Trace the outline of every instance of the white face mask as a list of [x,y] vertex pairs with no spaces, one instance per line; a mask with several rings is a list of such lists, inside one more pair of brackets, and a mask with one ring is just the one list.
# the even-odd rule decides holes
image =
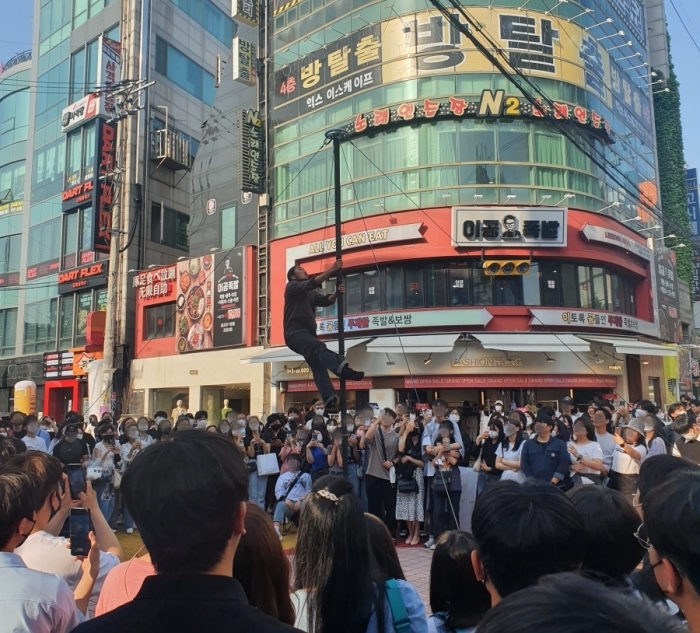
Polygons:
[[682,438],[687,441],[692,441],[696,439],[696,435],[694,431],[684,434],[682,434]]
[[138,430],[144,432],[148,430],[148,424],[144,423],[142,423],[138,425]]
[[197,422],[197,428],[201,429],[206,428],[208,421],[206,418],[205,419],[201,419],[198,421]]
[[259,423],[253,422],[254,423],[249,423],[249,427],[251,431],[259,431],[260,426]]
[[648,414],[647,412],[641,409],[637,409],[636,411],[635,409],[635,418],[643,418],[647,416]]
[[491,439],[495,439],[499,437],[499,432],[495,430],[491,430],[490,432],[489,430],[489,436]]
[[456,424],[459,422],[460,418],[461,417],[457,414],[450,414],[449,416],[449,420]]
[[315,410],[315,414],[323,416],[325,412],[326,411],[322,408],[316,408]]
[[322,434],[320,433],[316,433],[314,437],[315,441],[318,442],[322,442],[323,438]]
[[353,433],[354,431],[354,425],[347,425],[347,429],[348,433]]
[[230,426],[228,424],[224,424],[220,426],[220,430],[223,434],[227,434],[229,431],[230,430]]
[[79,438],[77,439],[82,439],[83,435],[83,432],[81,431],[79,431],[77,437]]
[[502,412],[503,410],[503,409],[502,405],[495,405],[495,407],[494,407],[497,412]]
[[327,431],[332,435],[333,433],[337,428],[337,426],[333,425],[328,425],[327,427]]
[[128,433],[128,437],[132,439],[137,439],[139,434],[137,429],[132,427],[132,428],[129,429]]

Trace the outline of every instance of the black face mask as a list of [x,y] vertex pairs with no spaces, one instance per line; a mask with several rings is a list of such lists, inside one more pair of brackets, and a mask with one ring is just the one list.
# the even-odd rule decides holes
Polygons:
[[104,435],[102,439],[107,443],[109,444],[113,444],[114,442],[114,435]]

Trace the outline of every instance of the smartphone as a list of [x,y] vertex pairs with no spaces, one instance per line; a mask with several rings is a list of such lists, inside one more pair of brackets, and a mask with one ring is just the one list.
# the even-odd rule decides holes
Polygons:
[[620,405],[618,405],[622,408],[623,407],[627,407],[627,403],[626,401],[621,399],[620,401]]
[[412,413],[409,416],[410,421],[415,421],[416,419],[416,415]]
[[371,418],[365,418],[364,426],[370,426],[371,422]]
[[425,412],[425,416],[428,417],[432,417],[433,415],[432,409],[426,409]]
[[84,470],[82,464],[69,464],[65,466],[64,470],[68,477],[71,494],[71,498],[75,500],[79,499],[79,494],[82,492],[86,492],[86,479]]
[[379,409],[379,414],[381,415],[385,415],[386,411],[385,409],[381,409],[380,411]]
[[84,508],[71,508],[70,513],[70,551],[72,556],[88,556],[90,549],[89,533],[91,528],[90,510]]

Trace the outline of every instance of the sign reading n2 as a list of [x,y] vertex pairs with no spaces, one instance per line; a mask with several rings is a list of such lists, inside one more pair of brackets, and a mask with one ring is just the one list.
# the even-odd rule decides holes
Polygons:
[[247,109],[242,111],[241,128],[241,191],[260,194],[265,193],[265,150],[263,121],[258,110]]

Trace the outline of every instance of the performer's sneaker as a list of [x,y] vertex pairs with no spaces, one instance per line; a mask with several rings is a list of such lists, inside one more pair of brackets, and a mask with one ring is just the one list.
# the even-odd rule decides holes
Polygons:
[[341,376],[346,379],[357,381],[361,380],[365,376],[364,372],[354,370],[346,365],[341,372]]
[[329,396],[324,402],[325,408],[328,409],[335,407],[338,404],[339,400],[338,396],[334,394],[334,395]]

